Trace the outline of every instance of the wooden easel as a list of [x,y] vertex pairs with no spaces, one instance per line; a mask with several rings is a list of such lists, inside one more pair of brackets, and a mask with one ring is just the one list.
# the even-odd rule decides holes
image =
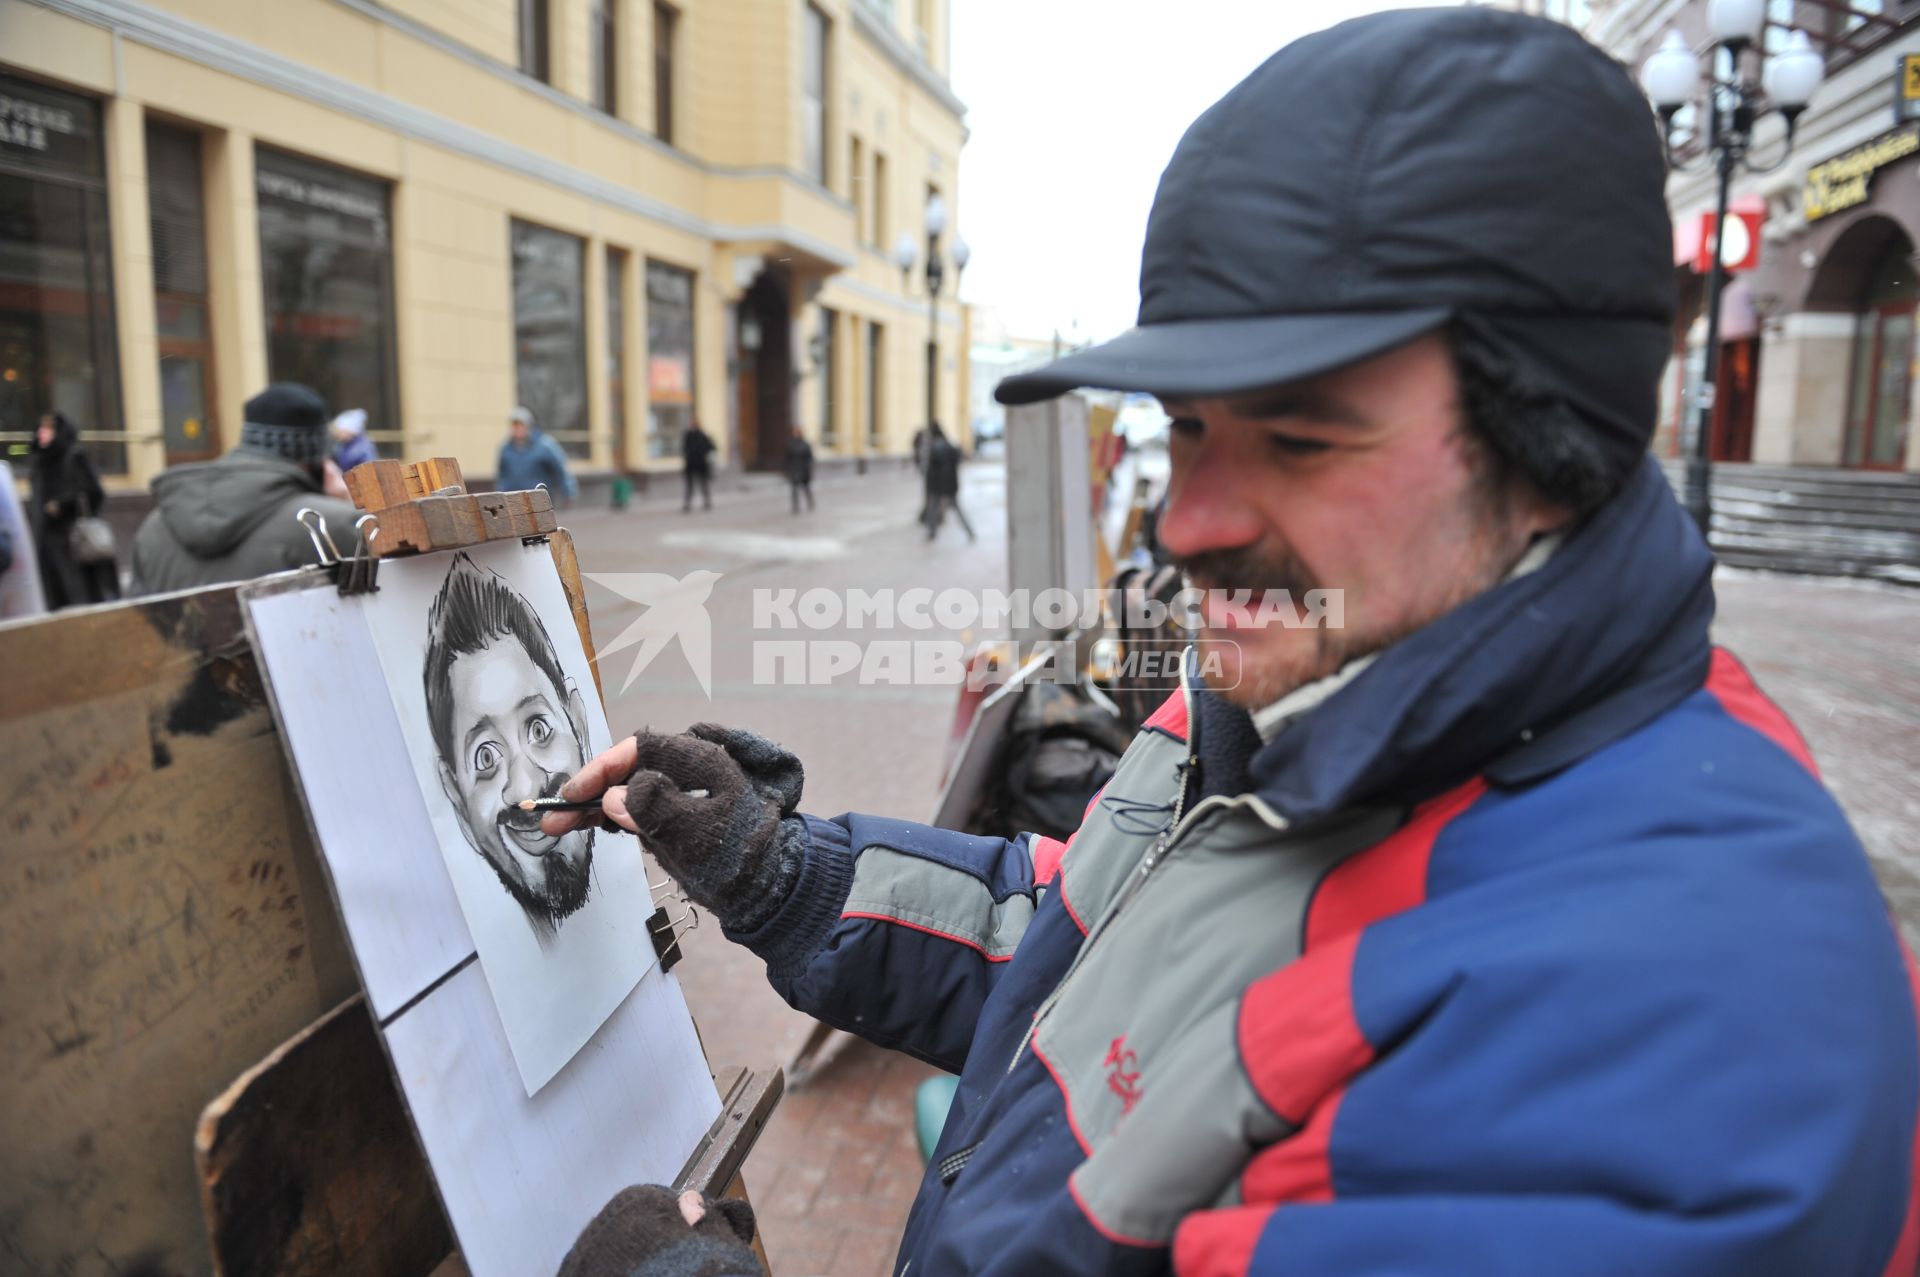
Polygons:
[[[0,626],[0,666],[14,671],[0,715],[0,926],[8,967],[0,985],[0,1127],[9,1132],[9,1156],[0,1159],[0,1250],[26,1271],[108,1272],[140,1265],[156,1271],[416,1277],[464,1272],[371,1022],[246,632],[235,586],[221,586]],[[380,558],[513,537],[547,537],[582,641],[593,651],[577,560],[546,493],[467,494],[450,459],[411,465],[382,461],[355,468],[347,482],[370,518],[359,529],[329,529],[353,549],[328,572],[369,574]],[[743,1193],[737,1171],[779,1098],[780,1072],[722,1071],[722,1113],[678,1178],[709,1193]],[[185,1169],[190,1145],[200,1174]]]

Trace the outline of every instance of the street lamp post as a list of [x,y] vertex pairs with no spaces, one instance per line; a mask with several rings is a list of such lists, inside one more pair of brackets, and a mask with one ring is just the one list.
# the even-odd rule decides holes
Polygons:
[[[1678,171],[1700,171],[1710,162],[1716,177],[1716,198],[1707,284],[1707,330],[1702,372],[1693,407],[1691,434],[1686,436],[1685,505],[1705,536],[1711,535],[1710,446],[1717,385],[1721,297],[1726,274],[1722,251],[1733,177],[1741,170],[1760,175],[1783,167],[1791,154],[1796,123],[1823,76],[1823,64],[1804,32],[1793,31],[1781,51],[1768,56],[1758,49],[1765,20],[1765,0],[1710,0],[1707,17],[1712,50],[1727,49],[1730,76],[1723,80],[1716,71],[1705,80],[1706,154],[1698,168],[1690,170],[1676,160],[1673,147],[1674,119],[1701,84],[1700,60],[1675,30],[1643,66],[1642,84],[1659,113],[1669,167]],[[1749,158],[1753,131],[1759,120],[1775,110],[1784,119],[1784,152],[1773,163],[1758,167]],[[1752,48],[1764,68],[1759,84],[1742,74],[1742,56]]]
[[[945,265],[938,240],[946,228],[947,212],[943,199],[937,193],[929,196],[924,212],[926,239],[925,279],[929,298],[929,326],[926,347],[926,404],[925,425],[930,426],[937,420],[938,350],[938,301],[945,279]],[[916,248],[911,232],[902,231],[894,249],[894,261],[902,272],[904,289],[916,257]],[[970,257],[970,248],[956,233],[950,251],[956,274],[964,271]]]

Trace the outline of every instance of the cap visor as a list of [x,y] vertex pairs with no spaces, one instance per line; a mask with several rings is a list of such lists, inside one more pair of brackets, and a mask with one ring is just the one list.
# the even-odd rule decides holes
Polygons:
[[1451,315],[1445,307],[1404,311],[1288,315],[1165,322],[1136,327],[1108,341],[999,382],[994,398],[1007,406],[1039,402],[1081,387],[1149,393],[1164,397],[1193,398],[1240,393],[1321,374],[1386,351],[1440,327]]

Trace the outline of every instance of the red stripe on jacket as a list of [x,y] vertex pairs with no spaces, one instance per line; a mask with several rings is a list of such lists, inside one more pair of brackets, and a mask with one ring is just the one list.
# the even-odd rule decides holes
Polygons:
[[1415,808],[1408,822],[1383,841],[1341,862],[1319,884],[1309,905],[1304,944],[1307,951],[1425,902],[1427,871],[1434,843],[1442,830],[1487,791],[1486,782],[1476,778]]
[[1327,945],[1256,981],[1242,998],[1236,1028],[1237,1045],[1248,1077],[1264,1104],[1292,1125],[1303,1126],[1319,1104],[1373,1059],[1373,1049],[1362,1034],[1355,1015],[1351,993],[1351,974],[1359,937],[1357,933]]
[[1142,729],[1159,728],[1183,741],[1189,740],[1189,713],[1187,699],[1183,691],[1175,691],[1142,725]]
[[[1920,1119],[1917,1119],[1910,1162],[1911,1170],[1905,1218],[1892,1255],[1883,1272],[1883,1277],[1911,1277],[1920,1263]],[[1920,1020],[1920,971],[1902,939],[1901,947],[1910,990],[1915,998],[1917,1020]]]
[[1172,1264],[1177,1277],[1243,1277],[1249,1271],[1257,1245],[1276,1208],[1269,1206],[1244,1206],[1191,1214],[1178,1227],[1172,1249]]
[[1817,778],[1819,772],[1805,740],[1780,708],[1760,690],[1742,663],[1725,648],[1714,648],[1705,686],[1730,716],[1759,732],[1788,753]]

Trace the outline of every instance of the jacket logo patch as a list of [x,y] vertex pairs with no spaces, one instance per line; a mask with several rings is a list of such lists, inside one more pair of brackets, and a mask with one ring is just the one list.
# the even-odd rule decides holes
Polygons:
[[1142,1094],[1136,1053],[1125,1046],[1124,1036],[1113,1039],[1103,1063],[1107,1069],[1107,1085],[1121,1100],[1124,1114],[1130,1113]]

